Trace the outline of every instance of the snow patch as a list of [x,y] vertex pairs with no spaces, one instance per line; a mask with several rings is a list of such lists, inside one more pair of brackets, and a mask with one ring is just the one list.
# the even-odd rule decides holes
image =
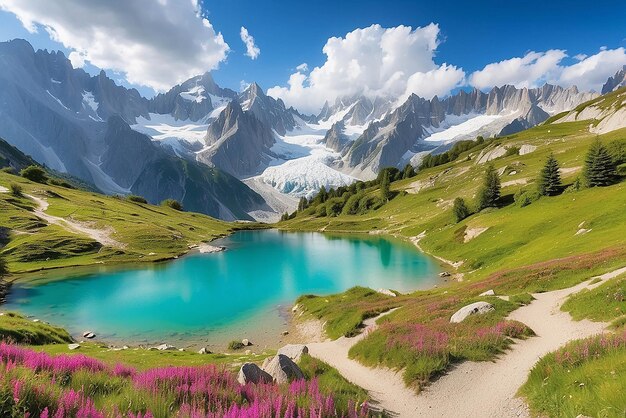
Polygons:
[[439,128],[431,129],[431,134],[427,137],[423,139],[424,141],[445,143],[454,142],[457,138],[470,136],[470,134],[478,132],[482,128],[503,117],[503,115],[481,115],[472,113],[460,116],[452,115],[447,115]]
[[60,99],[59,99],[55,96],[48,90],[45,91],[51,96],[49,97],[51,97],[59,104],[64,108],[69,111],[72,111],[64,105],[61,101]]
[[51,78],[51,82],[55,84],[61,84],[62,82],[53,78]]
[[179,93],[180,97],[186,100],[198,103],[200,103],[206,99],[204,86],[196,86],[187,91]]
[[149,136],[153,138],[153,140],[166,142],[171,145],[173,144],[172,140],[177,141],[185,141],[191,143],[199,143],[204,144],[204,139],[209,124],[198,122],[192,122],[188,120],[177,120],[172,116],[168,114],[162,114],[149,113],[149,119],[142,117],[137,118],[137,123],[131,126],[132,129]]

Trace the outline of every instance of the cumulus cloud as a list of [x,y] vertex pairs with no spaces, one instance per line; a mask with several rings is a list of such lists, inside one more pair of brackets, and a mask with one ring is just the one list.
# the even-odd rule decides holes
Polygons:
[[306,63],[302,63],[296,67],[296,70],[299,72],[307,72],[308,70],[308,64]]
[[603,46],[598,53],[590,56],[579,54],[572,57],[578,61],[570,65],[563,64],[563,60],[568,56],[564,50],[549,50],[545,52],[529,52],[523,57],[517,57],[495,63],[489,64],[482,69],[471,74],[469,78],[469,84],[480,89],[485,89],[506,84],[514,85],[519,88],[524,87],[533,88],[548,83],[567,87],[575,85],[581,90],[585,91],[590,90],[600,91],[602,86],[609,77],[626,65],[626,52],[624,48],[619,48],[611,50]]
[[253,60],[257,58],[260,54],[260,49],[256,46],[255,41],[253,36],[249,34],[248,30],[242,26],[240,30],[240,36],[242,41],[246,47],[246,53],[245,55],[249,57]]
[[215,31],[210,22],[201,15],[198,0],[175,1],[171,0],[67,0],[61,1],[39,0],[0,0],[0,9],[13,13],[30,32],[35,32],[42,27],[47,31],[52,39],[59,42],[72,51],[69,57],[74,65],[81,66],[87,61],[97,67],[123,72],[129,82],[162,90],[193,76],[215,68],[226,58],[229,48],[221,33]]
[[268,94],[283,99],[286,103],[307,112],[316,112],[326,100],[332,101],[339,97],[360,94],[398,99],[414,93],[427,98],[437,95],[445,95],[463,82],[465,74],[462,70],[452,65],[435,63],[434,58],[439,42],[439,27],[435,23],[414,29],[408,26],[385,28],[378,25],[357,29],[341,37],[329,38],[322,50],[327,57],[323,65],[313,68],[309,74],[300,66],[289,78],[287,86],[277,86],[269,89]]
[[507,84],[514,85],[519,88],[524,87],[530,88],[542,85],[548,80],[554,78],[559,68],[559,63],[567,56],[564,50],[550,50],[545,52],[529,52],[523,57],[518,57],[489,64],[482,69],[471,74],[469,81],[471,85],[480,89],[484,89]]

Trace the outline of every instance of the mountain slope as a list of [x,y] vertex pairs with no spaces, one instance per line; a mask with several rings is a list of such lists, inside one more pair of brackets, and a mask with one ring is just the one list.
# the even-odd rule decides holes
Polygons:
[[[35,51],[28,42],[21,40],[0,43],[0,136],[35,160],[61,173],[68,173],[96,186],[105,193],[116,194],[136,193],[145,195],[150,202],[157,203],[170,197],[188,202],[188,209],[230,219],[251,219],[246,213],[263,205],[263,199],[238,180],[195,162],[189,163],[181,158],[170,148],[130,129],[129,124],[136,124],[138,120],[150,120],[153,111],[162,111],[172,118],[198,118],[206,112],[214,111],[212,99],[219,93],[232,99],[234,92],[217,87],[209,75],[197,77],[152,100],[145,99],[135,90],[118,86],[102,72],[94,78],[81,69],[74,69],[62,52]],[[202,172],[194,178],[186,178],[188,174]],[[194,170],[188,169],[189,164],[193,164]]]

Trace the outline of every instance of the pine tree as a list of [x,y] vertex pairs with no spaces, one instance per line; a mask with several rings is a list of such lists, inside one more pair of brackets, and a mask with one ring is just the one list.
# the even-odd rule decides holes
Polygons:
[[298,204],[298,211],[300,211],[300,212],[306,209],[308,205],[308,201],[305,197],[301,197]]
[[320,203],[325,203],[328,198],[328,194],[325,186],[321,186],[320,190],[317,197]]
[[606,147],[601,143],[599,139],[597,139],[590,147],[585,160],[584,178],[587,186],[590,187],[601,187],[610,185],[614,182],[615,174],[615,164],[610,155]]
[[453,212],[455,219],[457,223],[468,217],[471,213],[464,200],[464,199],[457,197],[454,201],[453,208]]
[[559,193],[562,189],[562,184],[559,169],[559,164],[553,154],[550,154],[540,174],[538,181],[538,190],[541,195],[548,196],[553,196]]
[[389,170],[384,170],[382,178],[380,182],[380,191],[383,202],[388,202],[390,198],[391,193],[390,192],[390,185]]
[[479,211],[489,207],[496,207],[501,194],[501,188],[500,179],[492,163],[486,169],[483,186],[479,192],[477,207]]
[[402,178],[405,179],[410,178],[415,176],[415,171],[412,165],[407,163],[403,171]]

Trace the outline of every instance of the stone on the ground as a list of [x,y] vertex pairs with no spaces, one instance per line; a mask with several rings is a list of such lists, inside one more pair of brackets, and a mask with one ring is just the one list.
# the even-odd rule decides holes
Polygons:
[[68,347],[69,350],[75,350],[79,348],[80,348],[80,344],[74,343],[73,344],[69,344]]
[[263,370],[253,363],[244,363],[241,367],[237,379],[242,386],[248,383],[252,383],[256,384],[261,383],[272,383],[272,376],[268,373]]
[[277,354],[281,354],[286,356],[295,362],[299,362],[303,354],[308,354],[309,350],[307,346],[302,344],[289,344],[284,346],[278,350]]
[[242,343],[245,346],[249,346],[253,344],[247,339],[244,339],[243,338]]
[[480,296],[495,296],[495,291],[492,289],[490,289],[480,294]]
[[212,354],[212,352],[205,347],[202,347],[198,352],[198,354]]
[[439,272],[439,277],[450,277],[451,274],[449,272],[445,271],[440,273]]
[[494,306],[489,303],[483,301],[479,301],[465,306],[460,309],[454,314],[452,316],[450,320],[451,323],[460,323],[468,317],[472,315],[480,314],[484,314],[494,310]]
[[299,305],[297,304],[292,307],[292,312],[296,312],[299,308]]
[[525,144],[520,147],[519,153],[520,157],[521,155],[525,155],[534,152],[537,148],[538,147],[533,145],[527,144]]
[[377,290],[378,293],[389,296],[394,297],[398,296],[397,295],[389,289],[381,288]]
[[281,384],[290,382],[290,381],[304,378],[304,375],[300,368],[290,358],[283,354],[277,354],[263,369],[272,376],[274,382]]
[[152,348],[159,351],[167,351],[176,350],[178,349],[174,346],[167,344],[162,344],[160,345]]
[[282,335],[285,336],[289,335],[289,331],[288,330],[284,330],[283,332],[282,330]]

